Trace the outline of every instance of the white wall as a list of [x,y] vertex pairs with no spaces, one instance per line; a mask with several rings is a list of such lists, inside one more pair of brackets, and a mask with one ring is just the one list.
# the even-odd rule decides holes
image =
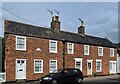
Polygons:
[[117,57],[117,73],[120,73],[120,56],[118,54]]

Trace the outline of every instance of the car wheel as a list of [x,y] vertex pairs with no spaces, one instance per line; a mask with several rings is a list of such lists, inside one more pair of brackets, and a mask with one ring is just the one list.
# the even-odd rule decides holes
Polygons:
[[82,83],[84,81],[80,78],[78,78],[77,81],[78,84]]
[[56,80],[52,80],[52,84],[57,84],[57,81]]

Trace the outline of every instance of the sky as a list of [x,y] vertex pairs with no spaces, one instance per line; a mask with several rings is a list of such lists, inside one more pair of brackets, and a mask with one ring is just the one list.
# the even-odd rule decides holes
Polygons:
[[[85,31],[87,35],[90,35],[104,38],[106,37],[112,41],[113,42],[118,42],[118,3],[116,2],[2,2],[2,8],[6,9],[7,11],[0,9],[3,12],[0,12],[0,13],[2,16],[2,24],[5,19],[7,19],[24,23],[40,26],[47,27],[49,28],[50,27],[51,17],[50,13],[45,9],[48,9],[54,12],[55,16],[56,14],[54,10],[55,8],[58,12],[59,10],[60,16],[59,14],[61,25],[61,30],[70,32],[77,33],[78,28],[80,25],[80,21],[77,19],[79,18],[83,19],[85,26]],[[0,27],[0,36],[1,36],[5,35],[2,33],[4,32],[3,25],[1,29]],[[22,19],[20,18],[15,16],[16,15],[25,19]],[[15,15],[10,14],[9,12],[11,12]],[[26,19],[30,21],[23,20]]]

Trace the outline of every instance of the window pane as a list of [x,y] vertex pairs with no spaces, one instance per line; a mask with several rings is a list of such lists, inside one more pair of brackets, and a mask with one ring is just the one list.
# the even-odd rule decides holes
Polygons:
[[72,43],[68,43],[67,47],[68,45],[68,53],[71,54],[73,53],[73,44]]
[[84,53],[85,55],[89,55],[89,47],[90,46],[86,45],[84,47]]
[[100,71],[101,67],[101,62],[99,61],[97,62],[96,63],[96,70],[99,71]]
[[17,37],[16,41],[17,39],[16,43],[17,41],[16,45],[16,48],[19,49],[25,49],[25,38],[19,37]]
[[112,63],[110,63],[110,70],[112,70]]
[[56,67],[57,64],[56,63],[58,62],[54,61],[50,61],[50,72],[52,72],[57,69],[57,65]]
[[110,49],[110,56],[114,56],[114,49]]
[[81,69],[81,62],[80,61],[76,61],[76,68]]
[[34,64],[35,68],[35,72],[42,72],[42,61],[40,60],[35,60],[35,66]]
[[57,48],[56,43],[57,45],[56,41],[50,41],[50,51],[55,52],[56,52],[56,46]]

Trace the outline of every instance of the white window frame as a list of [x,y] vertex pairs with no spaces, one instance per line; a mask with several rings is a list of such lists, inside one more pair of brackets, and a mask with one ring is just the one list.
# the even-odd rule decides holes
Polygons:
[[[70,54],[74,54],[74,43],[67,43],[67,53]],[[69,49],[69,45],[72,45],[72,52],[69,51],[70,47]]]
[[[52,53],[57,53],[57,41],[53,40],[49,40],[49,52]],[[51,48],[51,42],[55,42],[56,43],[55,47],[55,51],[52,51]]]
[[[100,59],[96,59],[96,72],[101,72],[102,70],[102,60]],[[100,62],[100,70],[97,70],[97,62]]]
[[[114,48],[110,48],[110,57],[114,57]],[[111,49],[113,52],[112,56],[111,54]]]
[[54,70],[52,72],[50,68],[51,66],[51,61],[55,61],[56,62],[56,66],[55,70],[58,70],[57,69],[57,60],[49,60],[49,71],[51,74]]
[[81,62],[81,65],[79,69],[82,71],[82,62],[83,58],[74,58],[75,60],[75,68],[79,68],[77,67],[76,66],[76,62]]
[[[21,50],[26,51],[26,37],[22,36],[16,36],[16,50]],[[24,38],[25,39],[25,43],[23,44],[25,44],[25,48],[23,49],[18,48],[17,45],[17,38]]]
[[[43,73],[43,60],[39,59],[34,59],[34,73]],[[35,61],[41,61],[41,71],[37,72],[35,70]]]
[[[98,56],[103,56],[103,47],[102,47],[98,47]],[[100,52],[99,54],[100,48],[102,49],[102,55]]]
[[[89,45],[84,45],[84,55],[89,55]],[[86,46],[88,51],[86,54],[85,50],[86,52]]]

